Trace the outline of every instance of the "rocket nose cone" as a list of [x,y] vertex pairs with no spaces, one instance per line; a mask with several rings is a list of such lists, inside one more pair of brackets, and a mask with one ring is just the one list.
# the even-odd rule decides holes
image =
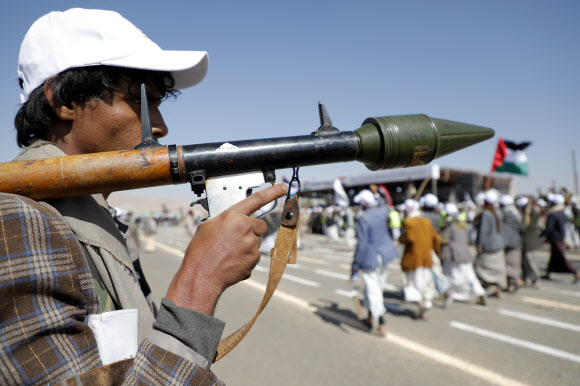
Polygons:
[[495,133],[493,129],[485,127],[435,118],[431,118],[439,137],[439,142],[436,153],[434,158],[438,158],[467,147],[489,139],[493,137]]
[[387,116],[366,119],[361,127],[355,131],[360,140],[360,151],[356,159],[362,162],[371,170],[379,170],[424,165],[435,159],[493,137],[494,131],[489,128],[440,119],[434,119],[422,114],[413,115]]

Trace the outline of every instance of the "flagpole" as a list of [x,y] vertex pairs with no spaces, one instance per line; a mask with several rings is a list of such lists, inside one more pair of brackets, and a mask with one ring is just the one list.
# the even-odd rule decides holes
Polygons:
[[506,146],[502,137],[499,137],[493,159],[492,158],[492,163],[485,185],[485,191],[489,190],[491,187],[492,178],[492,174],[498,166],[502,164],[505,157],[506,151]]
[[428,176],[428,177],[424,179],[422,183],[416,193],[414,199],[417,200],[419,199],[423,191],[427,184],[431,179],[431,176]]
[[[495,159],[498,151],[496,146],[496,151],[494,152],[494,156],[490,170],[487,176],[484,188],[484,191],[488,191],[491,187],[492,178],[492,174],[495,169]],[[498,148],[499,146],[499,138],[498,140]]]
[[492,178],[492,173],[491,170],[487,177],[485,187],[485,191],[489,190],[491,186]]

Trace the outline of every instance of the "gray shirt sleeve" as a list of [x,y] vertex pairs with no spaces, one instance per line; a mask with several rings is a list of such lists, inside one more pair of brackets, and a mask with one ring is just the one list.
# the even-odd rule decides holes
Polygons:
[[193,310],[177,306],[170,300],[163,298],[160,309],[149,340],[160,347],[183,357],[208,370],[213,362],[217,352],[217,348],[225,325],[223,321]]

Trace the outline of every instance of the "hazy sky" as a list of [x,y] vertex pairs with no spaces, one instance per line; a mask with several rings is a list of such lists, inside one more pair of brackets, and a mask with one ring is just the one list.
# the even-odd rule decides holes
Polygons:
[[[177,145],[308,134],[318,127],[317,101],[325,103],[335,126],[346,131],[357,129],[366,117],[422,113],[435,117],[491,127],[496,130],[496,138],[438,160],[440,166],[485,172],[490,168],[498,137],[515,141],[528,141],[529,177],[515,177],[517,193],[533,193],[553,185],[573,188],[571,151],[580,159],[580,2],[576,1],[315,1],[147,1],[41,1],[4,2],[0,5],[3,58],[1,62],[0,119],[5,131],[5,140],[0,143],[0,161],[10,161],[18,152],[12,120],[20,104],[16,70],[20,43],[30,25],[44,13],[76,7],[97,7],[118,11],[164,49],[181,50],[204,50],[209,52],[210,68],[205,81],[161,107],[171,133],[161,142]],[[305,180],[366,173],[366,168],[358,162],[331,166],[302,168],[301,177]],[[188,186],[176,189],[157,188],[144,194],[187,194]],[[277,176],[290,175],[284,170]]]

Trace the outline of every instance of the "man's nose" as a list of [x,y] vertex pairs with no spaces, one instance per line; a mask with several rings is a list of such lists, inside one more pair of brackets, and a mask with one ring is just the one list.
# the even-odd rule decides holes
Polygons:
[[154,138],[156,139],[164,137],[168,134],[168,129],[165,123],[162,115],[160,111],[156,108],[157,109],[152,109],[151,113],[151,117],[152,133]]

